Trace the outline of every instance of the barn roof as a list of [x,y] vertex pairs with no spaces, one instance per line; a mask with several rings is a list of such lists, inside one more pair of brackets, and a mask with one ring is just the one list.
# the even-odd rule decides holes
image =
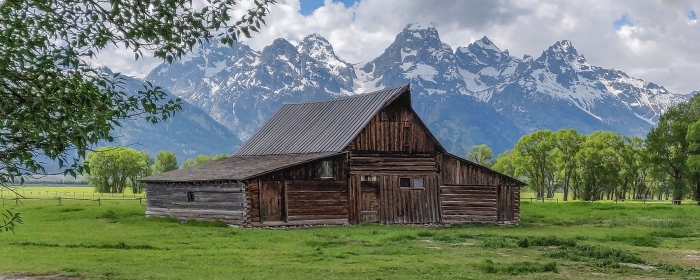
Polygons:
[[384,107],[403,93],[409,91],[409,84],[404,86],[324,101],[297,103],[285,103],[233,156],[269,155],[278,154],[295,154],[325,152],[340,152],[358,135],[366,124]]
[[140,181],[149,182],[183,182],[239,180],[244,180],[290,166],[341,154],[344,152],[322,152],[318,153],[294,154],[252,156],[234,156],[201,164],[187,168],[175,170],[139,179]]

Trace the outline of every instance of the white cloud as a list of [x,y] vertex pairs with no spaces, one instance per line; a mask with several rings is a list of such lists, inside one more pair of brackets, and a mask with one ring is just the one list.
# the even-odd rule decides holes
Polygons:
[[[432,23],[437,29],[442,40],[454,49],[466,45],[483,36],[487,36],[502,49],[508,49],[512,55],[520,57],[525,54],[537,56],[554,42],[565,39],[572,41],[579,53],[584,55],[592,65],[620,69],[636,77],[662,85],[675,92],[685,93],[700,89],[700,83],[696,77],[700,70],[700,50],[695,43],[700,34],[694,19],[690,19],[688,15],[700,7],[695,1],[637,1],[633,0],[619,1],[594,0],[584,1],[513,0],[481,1],[444,0],[440,1],[402,0],[363,0],[349,7],[326,0],[325,5],[306,17],[300,14],[300,0],[286,0],[274,5],[262,31],[243,41],[259,51],[276,38],[284,38],[294,43],[311,33],[318,33],[329,40],[340,57],[352,63],[368,60],[380,55],[407,23]],[[133,65],[133,54],[112,50],[105,61],[98,61],[125,73],[139,73],[141,77],[153,67],[153,59]],[[626,15],[634,26],[625,25],[616,31],[613,23]]]

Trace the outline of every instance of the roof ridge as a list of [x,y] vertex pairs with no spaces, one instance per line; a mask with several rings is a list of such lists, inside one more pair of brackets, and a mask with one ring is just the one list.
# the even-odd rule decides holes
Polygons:
[[301,104],[320,103],[340,101],[348,99],[356,98],[376,94],[382,93],[388,91],[397,89],[401,89],[405,87],[407,87],[411,84],[403,84],[405,85],[395,87],[387,88],[370,92],[368,92],[341,97],[331,99],[314,101],[291,102],[284,102],[283,105],[294,105]]

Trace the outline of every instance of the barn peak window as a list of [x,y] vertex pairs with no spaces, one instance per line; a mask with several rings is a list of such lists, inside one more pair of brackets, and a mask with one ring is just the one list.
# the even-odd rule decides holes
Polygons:
[[188,191],[187,194],[187,201],[190,202],[194,202],[195,200],[194,192],[190,191]]
[[329,160],[326,160],[321,162],[320,173],[320,177],[323,178],[333,178],[333,161]]

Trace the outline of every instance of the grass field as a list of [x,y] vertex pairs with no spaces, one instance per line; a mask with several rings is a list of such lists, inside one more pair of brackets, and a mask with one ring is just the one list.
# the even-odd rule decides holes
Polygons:
[[610,279],[650,279],[654,278],[685,279],[700,278],[700,206],[686,205],[596,202],[542,203],[522,202],[522,225],[510,227],[475,225],[439,226],[391,226],[371,224],[291,229],[268,229],[228,228],[216,223],[179,222],[168,219],[144,218],[144,207],[133,201],[112,201],[99,207],[92,201],[65,201],[61,207],[50,201],[25,200],[23,205],[8,204],[4,208],[21,213],[25,223],[18,226],[15,233],[0,233],[0,275],[25,274],[57,274],[84,278],[143,279],[508,279],[583,279],[604,277]]

